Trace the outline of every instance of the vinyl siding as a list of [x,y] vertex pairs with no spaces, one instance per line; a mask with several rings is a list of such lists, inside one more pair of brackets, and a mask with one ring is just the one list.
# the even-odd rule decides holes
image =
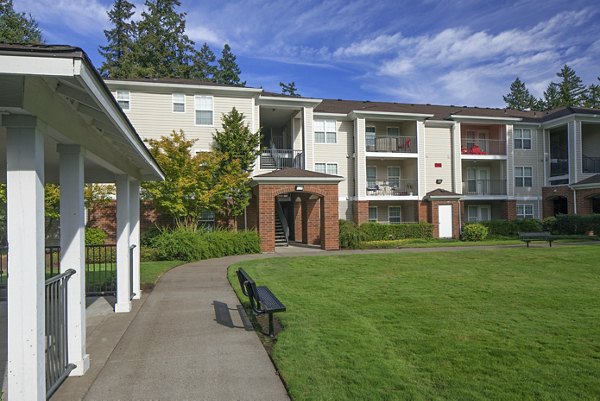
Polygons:
[[[323,143],[314,143],[314,163],[336,163],[338,167],[338,175],[344,176],[345,180],[339,183],[338,189],[339,193],[339,197],[344,198],[348,197],[349,191],[348,187],[353,181],[353,169],[351,163],[352,159],[347,156],[353,156],[348,153],[353,136],[353,121],[336,121],[336,133],[337,141],[335,144],[331,143],[321,144]],[[310,169],[314,171],[314,166]]]
[[[429,192],[435,189],[440,188],[450,191],[454,191],[452,179],[453,178],[451,129],[443,127],[427,127],[425,133],[425,139],[424,156],[426,180],[425,183],[425,193]],[[434,163],[442,163],[442,168],[436,168]],[[442,184],[436,184],[436,179],[443,179]]]
[[[513,157],[512,167],[508,172],[510,177],[509,186],[513,186],[513,192],[515,197],[524,196],[537,196],[541,195],[541,187],[543,184],[543,152],[542,137],[535,128],[515,125],[514,129],[531,129],[532,133],[532,138],[531,149],[518,149],[514,148],[514,130],[510,130],[509,140],[507,144],[507,150],[512,151],[508,154]],[[518,166],[529,166],[533,168],[533,186],[529,188],[514,187],[514,167]]]

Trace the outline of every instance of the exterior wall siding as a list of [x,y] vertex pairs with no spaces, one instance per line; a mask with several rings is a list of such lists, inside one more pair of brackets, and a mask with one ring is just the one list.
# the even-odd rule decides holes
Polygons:
[[[425,181],[425,193],[438,188],[444,189],[450,191],[454,191],[453,185],[452,162],[452,133],[450,128],[434,127],[428,127],[425,133],[425,145],[424,152],[425,172],[426,176]],[[442,180],[442,184],[435,184],[438,179]],[[441,167],[436,167],[436,163],[441,163]]]

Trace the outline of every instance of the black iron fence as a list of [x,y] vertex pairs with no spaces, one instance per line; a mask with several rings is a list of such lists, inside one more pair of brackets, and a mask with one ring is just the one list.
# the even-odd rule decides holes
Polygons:
[[582,157],[582,167],[583,173],[600,173],[600,157],[591,157],[584,155]]
[[47,279],[45,285],[45,337],[46,345],[45,349],[46,379],[46,384],[47,400],[51,396],[76,366],[68,362],[68,345],[67,292],[68,280],[74,274],[76,270],[70,269],[63,273]]
[[129,249],[129,258],[130,262],[129,266],[130,274],[130,301],[137,294],[135,293],[134,292],[134,250],[136,247],[136,245],[131,245]]

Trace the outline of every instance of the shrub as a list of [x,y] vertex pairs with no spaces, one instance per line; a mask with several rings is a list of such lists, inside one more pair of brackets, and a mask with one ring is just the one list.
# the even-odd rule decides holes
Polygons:
[[477,223],[472,223],[474,224],[469,224],[464,227],[462,233],[461,237],[463,241],[481,241],[486,239],[488,235],[488,229],[485,225]]
[[345,220],[339,220],[339,240],[341,248],[355,248],[359,247],[361,242],[366,238],[365,234],[360,230],[359,230],[353,222]]
[[[488,235],[491,237],[516,237],[519,232],[539,232],[543,230],[542,224],[539,220],[531,219],[522,219],[518,220],[494,220],[475,223],[483,225],[488,228]],[[473,223],[465,224],[465,228],[469,225]]]
[[85,245],[100,245],[104,244],[107,238],[107,233],[103,230],[99,228],[93,227],[86,227],[85,230]]
[[555,233],[561,235],[582,235],[586,234],[590,231],[593,231],[596,235],[600,233],[600,214],[594,214],[590,215],[556,215]]
[[548,232],[555,233],[556,231],[556,217],[547,217],[549,218],[545,218],[542,222],[543,230]]
[[391,224],[382,224],[374,222],[369,222],[361,225],[360,229],[365,235],[365,241],[392,240],[412,238],[419,238],[424,239],[433,238],[433,224],[419,222],[421,223]]
[[140,236],[140,245],[145,246],[150,246],[152,242],[153,239],[161,233],[161,231],[159,227],[156,226],[149,229],[143,231]]
[[195,231],[181,227],[173,230],[167,229],[161,230],[160,234],[154,237],[151,242],[152,247],[156,249],[155,253],[156,257],[161,260],[179,260],[192,261],[234,255],[256,253],[260,253],[260,239],[258,233],[252,230],[242,231],[216,230],[209,232],[202,230]]
[[144,262],[160,260],[159,255],[159,250],[157,249],[145,246],[141,246],[140,251],[140,260]]

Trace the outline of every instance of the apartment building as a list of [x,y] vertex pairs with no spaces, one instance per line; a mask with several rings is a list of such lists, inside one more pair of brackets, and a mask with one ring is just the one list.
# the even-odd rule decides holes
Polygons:
[[497,219],[542,218],[561,213],[600,213],[600,110],[569,107],[545,112],[521,111],[472,107],[306,98],[285,96],[257,89],[219,85],[188,80],[169,79],[165,80],[108,80],[107,84],[142,138],[155,138],[175,130],[183,130],[188,138],[197,140],[193,151],[211,150],[212,133],[221,128],[221,116],[234,107],[244,114],[249,128],[263,132],[262,152],[253,172],[253,199],[241,221],[241,226],[257,228],[263,240],[263,251],[273,251],[276,242],[298,241],[330,249],[337,249],[337,219],[341,218],[361,223],[368,221],[393,224],[426,221],[434,224],[436,237],[457,237],[464,223]]

